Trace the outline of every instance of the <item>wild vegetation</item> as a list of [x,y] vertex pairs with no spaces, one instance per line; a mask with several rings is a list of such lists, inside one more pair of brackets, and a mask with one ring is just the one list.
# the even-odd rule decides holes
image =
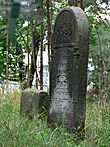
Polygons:
[[17,91],[12,94],[5,95],[3,94],[0,95],[0,147],[52,147],[64,147],[62,146],[69,147],[109,147],[110,143],[110,109],[109,105],[103,106],[102,107],[100,103],[92,102],[88,101],[87,104],[86,120],[86,124],[85,128],[86,132],[84,141],[79,141],[75,139],[73,134],[69,134],[65,129],[64,127],[59,127],[55,129],[52,129],[48,127],[46,114],[44,113],[37,115],[34,119],[30,120],[28,118],[20,116],[19,113],[20,91]]

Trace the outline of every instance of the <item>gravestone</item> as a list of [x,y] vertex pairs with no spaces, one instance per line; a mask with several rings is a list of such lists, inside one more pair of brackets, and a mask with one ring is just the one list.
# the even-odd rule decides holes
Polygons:
[[67,128],[70,132],[77,133],[83,132],[85,124],[86,102],[86,95],[87,79],[87,75],[88,53],[88,24],[87,19],[82,9],[72,6],[73,7],[68,7],[62,10],[58,15],[56,21],[52,38],[52,56],[51,60],[50,79],[50,93],[51,97],[50,104],[48,119],[49,124],[53,126],[65,125],[66,130]]
[[21,97],[20,110],[20,114],[24,116],[26,116],[31,119],[39,113],[43,113],[47,111],[48,111],[49,103],[49,97],[47,92],[36,90],[38,89],[33,89],[29,88],[24,90],[23,89]]

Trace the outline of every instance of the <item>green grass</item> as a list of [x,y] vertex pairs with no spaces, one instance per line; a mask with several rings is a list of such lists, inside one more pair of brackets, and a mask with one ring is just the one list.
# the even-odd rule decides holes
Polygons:
[[78,143],[77,144],[73,138],[74,135],[68,133],[65,129],[61,127],[54,129],[54,130],[48,127],[47,122],[47,117],[43,114],[38,116],[38,115],[32,120],[30,120],[25,117],[21,117],[19,114],[19,102],[20,92],[6,95],[1,94],[0,97],[0,147],[110,147],[110,106],[105,106],[103,107],[96,103],[90,102],[87,103],[86,125],[85,130],[86,128],[86,133],[85,140]]

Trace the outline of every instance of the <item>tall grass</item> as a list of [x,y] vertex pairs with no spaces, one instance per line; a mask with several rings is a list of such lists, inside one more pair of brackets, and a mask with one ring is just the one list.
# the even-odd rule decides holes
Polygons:
[[48,128],[47,122],[47,118],[44,114],[38,115],[32,120],[29,120],[29,119],[25,117],[21,117],[19,114],[19,102],[20,92],[14,92],[16,93],[6,95],[2,94],[0,96],[0,147],[110,147],[110,107],[108,106],[99,106],[101,105],[95,102],[87,102],[86,125],[85,130],[86,128],[86,131],[85,140],[81,142],[77,143],[75,141],[72,134],[69,134],[65,129],[61,127],[54,129]]

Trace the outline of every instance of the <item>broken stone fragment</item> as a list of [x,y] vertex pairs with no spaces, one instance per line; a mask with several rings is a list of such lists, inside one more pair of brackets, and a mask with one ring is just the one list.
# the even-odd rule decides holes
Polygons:
[[45,111],[48,111],[49,99],[48,93],[43,91],[40,91],[36,89],[32,89],[28,88],[29,89],[24,89],[26,90],[22,91],[21,99],[20,108],[20,114],[26,116],[30,118],[32,118],[39,113],[41,113]]

